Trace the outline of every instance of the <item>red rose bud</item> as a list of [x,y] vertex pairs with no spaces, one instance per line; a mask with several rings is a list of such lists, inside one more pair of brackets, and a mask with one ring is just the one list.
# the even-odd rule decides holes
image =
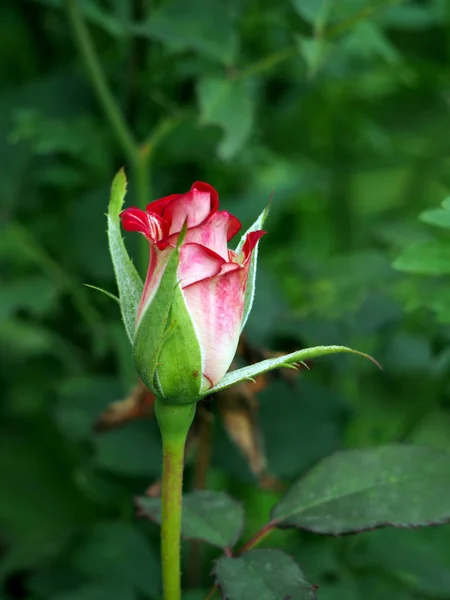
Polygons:
[[129,207],[120,214],[124,230],[141,232],[148,240],[150,251],[148,271],[137,313],[136,330],[133,346],[134,361],[141,378],[154,393],[172,403],[183,404],[194,402],[220,381],[228,370],[235,354],[242,327],[251,307],[255,265],[251,258],[264,231],[250,230],[237,253],[228,249],[227,244],[241,228],[239,220],[228,212],[218,210],[218,193],[207,183],[196,182],[188,193],[169,196],[152,202],[143,210]]

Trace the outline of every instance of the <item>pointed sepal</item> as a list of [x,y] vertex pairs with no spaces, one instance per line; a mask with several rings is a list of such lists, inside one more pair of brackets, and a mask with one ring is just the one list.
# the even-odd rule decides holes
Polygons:
[[136,269],[127,252],[122,236],[119,217],[124,201],[127,182],[123,168],[116,174],[112,184],[107,216],[109,249],[113,264],[118,289],[121,312],[126,331],[131,343],[133,343],[137,310],[143,290],[143,283]]
[[350,353],[361,356],[370,360],[381,369],[379,363],[369,355],[344,346],[339,346],[320,346],[301,350],[279,357],[265,360],[249,366],[227,373],[218,384],[208,390],[204,396],[220,391],[240,382],[247,380],[252,380],[259,375],[278,368],[285,367],[293,367],[307,360],[330,354],[339,353]]
[[[255,247],[251,256],[244,302],[244,309],[241,327],[241,331],[243,330],[251,310],[255,292],[258,250],[259,242],[258,242]],[[243,248],[248,234],[252,232],[261,230],[267,217],[270,206],[270,199],[267,206],[263,211],[258,218],[243,235],[235,251],[238,255],[242,255]]]
[[177,248],[172,249],[158,288],[151,302],[141,317],[137,327],[133,347],[133,357],[135,365],[142,380],[161,399],[174,404],[189,404],[199,400],[202,383],[202,356],[199,342],[177,278],[181,242],[184,236],[182,231]]

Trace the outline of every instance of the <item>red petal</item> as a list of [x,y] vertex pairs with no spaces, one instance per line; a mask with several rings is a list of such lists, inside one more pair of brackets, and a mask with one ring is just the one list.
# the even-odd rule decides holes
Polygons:
[[147,238],[149,234],[148,223],[146,212],[138,208],[133,207],[123,210],[119,215],[121,219],[123,228],[128,231],[137,231],[144,234]]
[[145,212],[138,208],[132,207],[121,212],[120,215],[124,229],[128,231],[138,231],[147,237],[151,242],[155,243],[168,235],[169,224],[159,215],[152,213]]
[[151,212],[163,216],[162,214],[166,206],[181,196],[180,194],[173,194],[159,199],[158,199],[148,204],[146,207],[147,212]]
[[243,262],[245,263],[250,257],[253,250],[261,237],[268,232],[261,230],[257,230],[259,231],[250,232],[247,236],[244,244],[242,249],[244,258]]

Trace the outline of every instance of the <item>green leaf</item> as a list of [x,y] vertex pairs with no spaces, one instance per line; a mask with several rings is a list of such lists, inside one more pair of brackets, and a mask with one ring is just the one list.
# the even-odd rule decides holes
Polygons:
[[370,360],[381,368],[379,364],[371,357],[368,355],[344,346],[339,346],[320,346],[301,350],[277,358],[264,360],[250,366],[246,367],[227,373],[219,383],[208,391],[205,395],[211,394],[227,388],[242,381],[251,380],[257,376],[264,373],[278,368],[291,366],[295,368],[298,363],[321,356],[337,353],[352,353],[361,356]]
[[[182,530],[183,538],[201,540],[220,548],[232,548],[239,538],[244,524],[244,513],[242,505],[223,492],[208,491],[204,490],[183,495]],[[137,499],[137,504],[140,510],[140,516],[145,516],[161,524],[161,498],[141,497]]]
[[113,180],[107,218],[108,224],[108,232],[109,248],[112,260],[118,288],[122,316],[126,331],[131,343],[133,343],[137,310],[142,293],[143,285],[140,277],[127,252],[121,233],[119,215],[123,206],[127,183],[124,171],[121,169]]
[[38,275],[31,275],[31,276],[20,278],[16,277],[15,280],[4,282],[0,289],[0,319],[8,317],[19,310],[23,309],[39,316],[51,311],[54,307],[60,291],[48,278]]
[[77,569],[89,576],[97,578],[101,577],[107,580],[117,581],[143,594],[153,597],[159,594],[160,589],[159,560],[157,553],[147,540],[143,532],[130,523],[115,521],[97,523],[91,530],[87,539],[78,547],[72,560]]
[[426,447],[390,445],[374,448],[344,451],[326,459],[295,484],[272,510],[271,517],[282,527],[298,527],[320,533],[342,534],[371,529],[382,526],[408,527],[444,523],[450,520],[450,505],[448,501],[450,490],[450,454]]
[[425,275],[445,275],[450,273],[450,245],[449,241],[436,239],[432,241],[420,242],[406,249],[393,263],[393,267],[401,271]]
[[283,600],[289,598],[289,600],[313,600],[315,596],[313,586],[306,581],[301,570],[293,559],[280,550],[274,549],[254,549],[240,557],[232,558],[223,556],[217,561],[213,570],[217,582],[224,596],[229,600]]
[[[347,559],[349,567],[356,570],[388,573],[392,580],[402,582],[405,586],[426,597],[446,599],[450,597],[450,563],[448,550],[450,542],[450,532],[448,527],[428,527],[418,530],[402,530],[386,529],[371,532],[353,539],[353,543],[348,549]],[[396,595],[386,597],[398,599]]]
[[322,38],[307,38],[303,36],[296,36],[296,40],[298,49],[305,62],[308,69],[308,73],[311,77],[318,71],[330,53],[333,47]]
[[319,24],[325,24],[329,14],[335,1],[336,0],[292,0],[292,4],[294,8],[300,16],[310,23],[316,26]]
[[334,22],[339,19],[344,20],[350,18],[363,9],[367,9],[369,5],[375,3],[367,0],[291,0],[294,8],[298,14],[317,29],[323,28],[327,22]]
[[428,210],[421,213],[419,217],[423,222],[443,228],[450,229],[450,210],[443,208],[438,208],[436,209]]
[[[243,330],[251,310],[254,298],[257,267],[257,263],[259,240],[253,251],[251,258],[245,295],[243,316],[241,328],[241,332]],[[241,253],[248,234],[255,231],[261,230],[269,212],[270,202],[257,219],[242,236],[238,245],[235,251],[238,255]]]
[[151,12],[149,20],[145,23],[135,25],[132,29],[135,34],[144,36],[161,41],[174,50],[194,50],[227,66],[231,66],[235,59],[238,47],[238,40],[232,18],[232,12],[226,2],[221,0],[206,3],[201,0],[193,0],[187,4],[182,0],[173,0],[161,4]]
[[237,154],[247,141],[252,131],[254,107],[246,83],[242,81],[234,81],[227,78],[207,77],[200,80],[197,89],[200,111],[201,123],[205,125],[217,125],[224,130],[224,136],[218,147],[218,156],[224,160],[229,160]]
[[155,478],[160,475],[161,453],[160,436],[156,422],[152,420],[151,422],[134,422],[115,430],[108,431],[96,436],[95,441],[95,465],[110,472],[118,474],[138,477]]
[[129,586],[120,581],[108,580],[92,583],[90,583],[69,591],[59,593],[50,597],[49,600],[111,600],[112,597],[115,600],[136,600],[137,596]]
[[[97,2],[90,0],[86,0],[79,2],[81,11],[85,19],[103,30],[114,38],[119,39],[128,34],[128,29],[127,24],[112,15],[103,8]],[[33,1],[50,7],[64,9],[64,0],[33,0]]]

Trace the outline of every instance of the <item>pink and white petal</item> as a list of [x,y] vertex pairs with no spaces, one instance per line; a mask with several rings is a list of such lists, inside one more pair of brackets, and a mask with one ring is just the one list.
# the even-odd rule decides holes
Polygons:
[[143,291],[137,313],[136,323],[139,323],[141,316],[152,300],[159,286],[163,274],[170,256],[174,249],[175,248],[169,247],[162,251],[159,250],[156,246],[151,244],[150,247],[150,251],[149,264]]
[[244,267],[239,267],[229,272],[212,277],[193,284],[182,290],[200,342],[204,361],[203,374],[212,386],[219,382],[228,370],[235,355],[240,335],[248,268]]
[[[237,232],[241,227],[240,221],[235,217],[226,211],[212,213],[208,219],[198,226],[188,229],[185,239],[185,243],[197,243],[210,249],[221,256],[224,260],[228,260],[228,252],[227,243]],[[167,242],[175,246],[178,234],[174,234],[167,239]]]
[[162,215],[170,224],[170,234],[176,233],[180,232],[186,220],[188,228],[196,227],[202,223],[213,213],[217,211],[218,205],[218,196],[216,190],[208,184],[201,182],[195,182],[188,193],[180,195],[169,203],[163,210]]
[[217,275],[221,270],[225,262],[222,257],[205,247],[199,244],[193,243],[184,243],[180,250],[180,261],[178,269],[178,277],[183,288],[201,280]]

